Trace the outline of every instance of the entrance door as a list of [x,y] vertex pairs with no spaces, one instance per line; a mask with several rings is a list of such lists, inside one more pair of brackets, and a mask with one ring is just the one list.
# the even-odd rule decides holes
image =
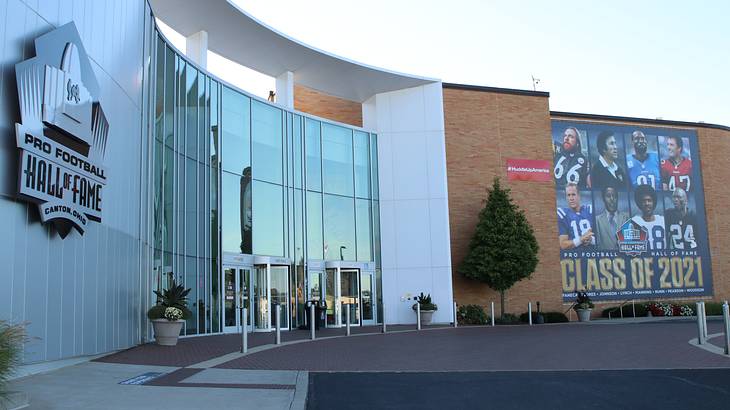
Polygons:
[[360,325],[360,302],[359,279],[359,274],[358,270],[343,270],[340,271],[340,287],[341,293],[340,302],[342,305],[342,313],[341,322],[344,326],[347,322],[346,310],[349,310],[350,314],[350,325]]
[[338,289],[335,287],[338,282],[337,277],[338,269],[332,268],[328,268],[325,272],[324,300],[326,304],[326,327],[339,327],[339,310]]
[[[223,314],[224,324],[223,331],[226,333],[236,333],[241,332],[242,318],[242,307],[246,307],[250,313],[250,297],[249,293],[251,272],[250,268],[246,268],[232,267],[228,266],[223,268],[224,304]],[[250,332],[250,327],[251,321],[249,316],[248,324]]]
[[362,272],[361,275],[360,289],[362,309],[362,325],[375,325],[376,323],[374,311],[375,301],[375,297],[373,275],[371,272]]
[[276,306],[280,306],[280,313],[279,317],[281,329],[289,329],[290,307],[289,301],[290,291],[289,286],[290,282],[289,277],[289,268],[286,266],[273,266],[269,265],[270,269],[270,273],[271,313],[271,327],[276,328]]

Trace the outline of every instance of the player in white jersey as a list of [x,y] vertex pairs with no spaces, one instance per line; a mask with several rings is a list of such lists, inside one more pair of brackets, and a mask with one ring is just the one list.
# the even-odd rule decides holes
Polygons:
[[634,194],[635,203],[640,210],[640,214],[631,219],[648,231],[648,236],[649,246],[651,250],[657,250],[666,249],[666,235],[664,217],[654,213],[657,203],[657,198],[656,191],[649,185],[640,185],[636,190]]

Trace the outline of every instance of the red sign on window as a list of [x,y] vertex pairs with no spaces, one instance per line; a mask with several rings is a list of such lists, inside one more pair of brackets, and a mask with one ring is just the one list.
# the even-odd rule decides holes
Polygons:
[[511,159],[509,157],[506,161],[508,181],[525,181],[548,182],[552,180],[551,161],[547,160],[512,159]]

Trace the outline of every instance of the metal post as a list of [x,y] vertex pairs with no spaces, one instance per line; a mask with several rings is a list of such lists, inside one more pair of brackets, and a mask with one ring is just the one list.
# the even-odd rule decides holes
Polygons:
[[727,301],[725,301],[722,306],[723,316],[723,327],[725,339],[724,352],[726,355],[730,355],[730,307]]
[[386,319],[385,310],[385,304],[383,304],[382,309],[383,313],[382,322],[382,332],[384,335],[387,331]]
[[278,344],[277,345],[281,343],[281,336],[280,329],[281,331],[280,320],[280,305],[277,304],[276,307],[275,315],[276,319],[276,335],[275,344]]
[[632,309],[633,317],[636,318],[635,303],[634,299],[633,301],[632,299]]
[[421,330],[421,326],[420,307],[420,303],[416,303],[417,322],[417,330]]
[[495,318],[494,313],[495,315],[494,308],[494,303],[492,300],[491,305],[491,326],[495,326]]
[[528,302],[528,319],[529,325],[532,325],[532,309],[531,311],[532,306],[531,302]]
[[315,319],[316,321],[315,314],[315,306],[313,302],[310,306],[310,336],[311,340],[315,340],[315,328],[316,324]]
[[696,305],[697,322],[698,330],[698,344],[701,344],[700,345],[704,343],[704,333],[702,327],[702,320],[701,303],[703,302],[697,302]]
[[458,327],[458,315],[457,304],[458,303],[454,302],[454,308],[453,306],[454,311],[454,315],[453,313],[454,319],[454,326],[455,328]]
[[346,310],[346,335],[349,336],[351,335],[350,312],[350,305],[348,304],[346,304],[342,306],[344,306]]
[[247,308],[243,307],[242,310],[242,346],[241,353],[247,353],[248,348],[247,331]]
[[702,332],[704,333],[705,339],[703,340],[707,340],[707,310],[705,310],[705,302],[702,302]]
[[619,310],[621,319],[623,319],[624,318],[623,313],[623,305],[622,303],[619,307]]

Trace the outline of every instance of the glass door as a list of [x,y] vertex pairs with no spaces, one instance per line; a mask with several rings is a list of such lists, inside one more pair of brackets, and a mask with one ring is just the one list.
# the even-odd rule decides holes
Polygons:
[[336,278],[338,269],[328,268],[325,272],[325,284],[324,289],[325,291],[324,300],[326,304],[326,327],[335,327],[339,326],[339,320],[338,316],[339,310],[337,306],[338,302],[336,299],[337,292],[336,285],[337,281]]
[[359,278],[359,274],[358,270],[341,270],[340,275],[340,287],[341,293],[340,302],[342,305],[342,312],[341,323],[346,325],[347,317],[344,309],[348,309],[350,313],[350,325],[360,325],[360,301]]
[[290,292],[289,289],[289,266],[270,266],[271,285],[270,289],[271,293],[271,325],[274,329],[276,325],[276,317],[275,310],[277,305],[280,306],[280,317],[281,323],[280,325],[281,329],[289,329],[290,308],[289,299]]
[[[223,272],[223,284],[224,288],[223,313],[224,324],[223,331],[226,333],[237,333],[241,331],[242,319],[242,306],[250,309],[249,302],[250,276],[251,268],[224,267]],[[250,325],[250,318],[248,322]]]
[[362,325],[375,325],[376,323],[374,312],[374,301],[376,300],[373,283],[373,274],[370,272],[362,272],[361,276],[360,294],[362,306]]
[[253,323],[254,330],[263,331],[268,331],[270,328],[269,315],[270,311],[269,308],[268,275],[268,265],[258,265],[254,267],[254,278],[252,281],[253,286],[252,291],[253,297],[252,301],[253,307],[252,312],[254,320]]

